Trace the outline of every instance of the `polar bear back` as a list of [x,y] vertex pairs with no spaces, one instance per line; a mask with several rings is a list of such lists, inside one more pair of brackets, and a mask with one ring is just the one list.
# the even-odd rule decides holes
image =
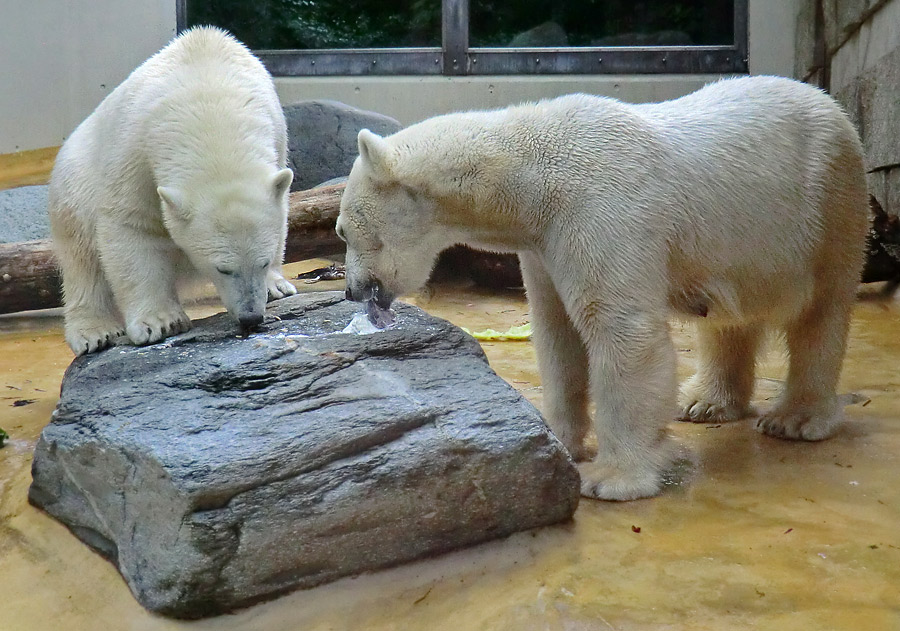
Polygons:
[[[680,228],[672,236],[671,269],[688,268],[709,278],[710,287],[724,287],[719,298],[729,309],[746,315],[754,302],[768,305],[789,302],[788,294],[800,303],[829,269],[858,269],[867,222],[861,143],[852,124],[836,102],[815,87],[774,76],[722,80],[688,96],[666,103],[635,106],[635,110],[654,125],[665,146],[665,162],[657,165],[659,178],[671,183],[672,204],[668,211],[681,216]],[[776,300],[772,293],[785,293]]]
[[[144,229],[162,229],[158,213],[147,209],[158,210],[157,185],[182,186],[207,173],[220,171],[220,179],[253,169],[270,172],[284,167],[286,160],[286,123],[270,75],[249,50],[225,32],[211,27],[199,27],[186,32],[134,70],[71,135],[58,155],[51,184],[51,198],[64,199],[72,212],[83,214],[87,208],[118,208],[120,214],[131,213]],[[84,221],[92,222],[94,218],[83,216]]]
[[[481,221],[473,214],[490,212],[496,223],[515,216],[509,223],[529,226],[533,246],[552,252],[591,251],[598,267],[613,261],[629,261],[609,277],[657,296],[660,284],[668,282],[675,307],[699,294],[712,311],[724,318],[749,318],[759,309],[780,305],[792,313],[834,269],[859,269],[867,219],[860,140],[846,115],[832,99],[814,87],[784,78],[746,77],[719,81],[685,97],[661,103],[634,105],[603,97],[578,94],[498,110],[445,115],[411,126],[386,139],[393,152],[390,167],[398,180],[429,191],[435,198],[449,199],[461,192],[465,199],[456,208],[471,209],[460,223]],[[504,242],[495,235],[475,244],[496,249],[517,249],[517,232]]]

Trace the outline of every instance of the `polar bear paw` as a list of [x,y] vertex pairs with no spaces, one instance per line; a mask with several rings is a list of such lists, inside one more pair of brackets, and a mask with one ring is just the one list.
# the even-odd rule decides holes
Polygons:
[[763,416],[758,420],[756,425],[757,431],[774,437],[791,440],[819,441],[828,438],[834,434],[842,422],[842,412],[836,405],[833,409],[824,411],[811,409],[777,410]]
[[588,498],[604,500],[625,501],[656,496],[660,493],[662,486],[662,477],[660,472],[650,467],[643,467],[633,470],[627,471],[594,463],[579,463],[578,466],[581,477],[581,495]]
[[289,281],[284,278],[280,273],[270,270],[267,276],[267,284],[268,300],[276,300],[287,296],[296,294],[298,289]]
[[700,399],[702,400],[689,400],[683,403],[682,410],[677,420],[686,422],[701,423],[714,423],[733,422],[752,415],[752,409],[736,405]]
[[136,345],[143,345],[155,343],[167,337],[186,331],[191,328],[191,321],[179,305],[166,310],[161,310],[156,312],[140,314],[132,319],[126,327],[127,334],[132,343]]
[[66,342],[77,356],[100,351],[115,344],[117,339],[125,335],[125,330],[118,321],[111,320],[109,321],[100,321],[89,323],[67,324],[65,335]]

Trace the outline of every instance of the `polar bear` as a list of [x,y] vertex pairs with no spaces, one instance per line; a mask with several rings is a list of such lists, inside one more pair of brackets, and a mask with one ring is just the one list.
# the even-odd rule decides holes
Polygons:
[[243,45],[226,33],[214,28],[195,28],[180,36],[130,74],[69,137],[58,154],[48,189],[51,232],[63,279],[66,340],[76,354],[98,351],[125,333],[133,344],[150,344],[191,326],[177,296],[176,282],[197,272],[214,283],[228,312],[246,329],[262,322],[266,300],[297,292],[280,272],[286,237],[287,194],[293,175],[286,165],[286,122],[269,73]]
[[[833,434],[842,417],[835,390],[843,358],[851,308],[861,268],[867,224],[865,179],[859,139],[850,121],[832,99],[814,87],[779,77],[723,79],[685,97],[662,103],[635,105],[578,94],[494,111],[450,114],[426,120],[383,139],[363,129],[358,138],[359,152],[342,199],[336,231],[347,243],[347,296],[354,300],[373,300],[383,309],[398,295],[422,286],[439,251],[455,243],[519,253],[530,304],[547,424],[581,464],[583,496],[624,501],[657,494],[676,451],[665,427],[676,411],[676,359],[668,328],[671,316],[695,322],[700,329],[700,368],[681,393],[681,416],[686,420],[717,422],[748,416],[756,349],[762,333],[771,328],[785,333],[791,365],[781,401],[756,423],[760,432],[786,439],[819,440]],[[589,400],[596,405],[593,426],[600,450],[589,449]]]

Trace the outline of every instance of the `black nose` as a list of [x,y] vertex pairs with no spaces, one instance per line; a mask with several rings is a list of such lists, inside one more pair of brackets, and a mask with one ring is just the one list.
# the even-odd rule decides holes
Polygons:
[[239,316],[238,320],[241,327],[246,329],[251,328],[257,326],[263,322],[264,318],[263,314],[247,314]]
[[348,286],[345,291],[345,299],[352,302],[353,298],[352,293],[350,288]]

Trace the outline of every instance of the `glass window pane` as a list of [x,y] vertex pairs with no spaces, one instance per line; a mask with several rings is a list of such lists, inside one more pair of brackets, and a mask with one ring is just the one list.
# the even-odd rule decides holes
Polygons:
[[251,48],[256,50],[283,49],[437,47],[441,46],[441,0],[359,0],[352,2],[345,0],[187,0],[187,25],[213,24],[227,29]]
[[640,46],[729,45],[733,44],[733,0],[508,0],[470,0],[470,46],[478,47]]

